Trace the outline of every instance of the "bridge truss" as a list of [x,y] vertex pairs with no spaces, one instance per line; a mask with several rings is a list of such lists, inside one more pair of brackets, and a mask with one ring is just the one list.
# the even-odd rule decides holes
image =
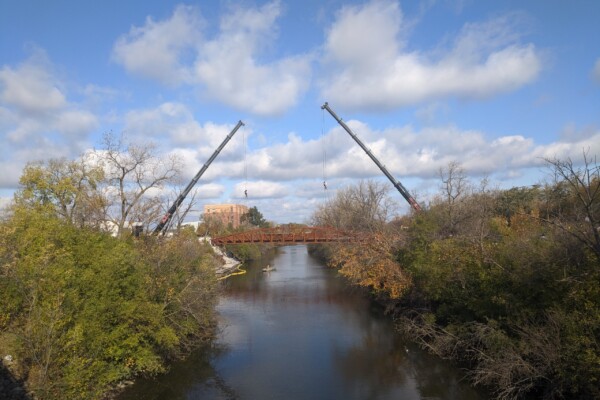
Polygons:
[[326,227],[291,226],[286,225],[281,227],[255,229],[217,237],[211,239],[212,244],[216,246],[221,246],[231,244],[256,243],[266,243],[286,245],[287,244],[302,244],[321,243],[344,242],[357,242],[362,240],[359,235],[338,230],[334,228]]

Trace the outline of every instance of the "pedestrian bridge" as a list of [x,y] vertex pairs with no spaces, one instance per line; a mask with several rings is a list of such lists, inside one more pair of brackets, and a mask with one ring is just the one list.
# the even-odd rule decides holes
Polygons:
[[211,243],[216,246],[221,246],[231,244],[256,243],[284,244],[302,244],[321,243],[344,242],[359,242],[361,238],[359,234],[346,232],[329,227],[313,227],[297,225],[284,225],[273,228],[263,228],[250,230],[212,238]]

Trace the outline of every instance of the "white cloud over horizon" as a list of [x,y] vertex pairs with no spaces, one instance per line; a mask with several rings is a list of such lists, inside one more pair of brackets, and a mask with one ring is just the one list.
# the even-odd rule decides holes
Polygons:
[[[533,138],[516,133],[491,138],[485,131],[463,130],[454,125],[427,127],[416,130],[411,125],[375,130],[366,121],[350,120],[346,123],[372,151],[393,175],[402,178],[432,179],[437,177],[439,169],[447,166],[450,162],[459,161],[470,174],[479,175],[496,174],[497,179],[508,180],[517,176],[518,169],[539,168],[544,164],[544,159],[557,157],[579,160],[584,150],[596,154],[600,153],[600,131],[587,128],[581,135],[575,127],[571,127],[555,141],[545,144],[537,143]],[[249,149],[240,137],[248,132],[240,132],[227,155],[218,157],[203,178],[209,181],[223,179],[245,181],[244,185],[262,197],[275,198],[284,192],[281,185],[294,187],[298,181],[313,180],[318,188],[325,172],[326,179],[361,179],[382,177],[382,173],[344,130],[338,126],[334,126],[321,137],[308,140],[293,132],[275,143],[270,143]],[[183,162],[186,175],[191,177],[203,164],[228,133],[232,126],[209,124],[201,125],[185,110],[185,106],[169,104],[167,109],[178,109],[177,114],[186,115],[182,120],[172,120],[172,113],[161,113],[162,106],[153,111],[152,125],[162,128],[167,120],[171,132],[192,137],[198,129],[202,131],[201,135],[210,136],[210,141],[205,137],[202,146],[188,146],[171,150]],[[242,183],[237,182],[230,195],[234,198],[243,198]],[[267,188],[252,186],[258,183],[272,185]],[[139,115],[144,115],[147,110],[138,110]]]

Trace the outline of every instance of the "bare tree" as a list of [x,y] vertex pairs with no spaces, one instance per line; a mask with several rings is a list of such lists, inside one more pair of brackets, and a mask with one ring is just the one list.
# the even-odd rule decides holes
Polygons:
[[561,210],[560,215],[553,216],[548,213],[542,219],[573,236],[591,250],[600,260],[600,167],[595,156],[590,156],[587,151],[583,151],[583,164],[578,165],[569,158],[565,160],[554,159],[545,159],[552,170],[554,177],[554,187],[563,189],[560,204],[557,208]]
[[105,134],[103,141],[103,149],[94,151],[99,163],[103,166],[109,186],[106,190],[110,205],[107,211],[107,219],[115,224],[118,236],[122,235],[126,227],[133,222],[140,222],[147,226],[152,222],[158,220],[161,213],[161,203],[157,194],[153,190],[162,188],[179,174],[180,166],[178,161],[173,157],[164,159],[156,156],[154,144],[138,144],[124,143],[123,137],[117,138],[111,134]]
[[390,218],[397,205],[392,198],[388,196],[389,186],[373,181],[361,181],[357,186],[349,187],[339,191],[334,199],[319,207],[312,217],[312,223],[317,225],[330,226],[336,227],[341,229],[356,230],[367,232],[374,232],[382,230]]
[[441,189],[445,201],[447,217],[447,225],[448,233],[452,234],[456,233],[457,225],[460,221],[462,211],[459,204],[464,198],[470,188],[465,172],[459,162],[451,161],[446,168],[440,168],[439,175],[442,182]]
[[[170,226],[174,225],[176,230],[180,231],[181,227],[190,211],[193,211],[197,203],[197,198],[198,190],[194,189],[186,198],[182,204],[178,207],[170,222]],[[169,203],[173,203],[179,196],[183,191],[182,187],[177,187],[171,194]],[[164,214],[168,209],[170,204],[165,204],[162,209]]]

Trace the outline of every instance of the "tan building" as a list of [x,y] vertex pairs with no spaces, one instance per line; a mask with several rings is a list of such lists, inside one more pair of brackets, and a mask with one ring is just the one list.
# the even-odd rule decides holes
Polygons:
[[248,207],[236,204],[209,204],[204,206],[204,220],[213,219],[220,220],[226,227],[230,224],[234,229],[239,227],[241,223],[241,218],[243,215],[248,213]]

